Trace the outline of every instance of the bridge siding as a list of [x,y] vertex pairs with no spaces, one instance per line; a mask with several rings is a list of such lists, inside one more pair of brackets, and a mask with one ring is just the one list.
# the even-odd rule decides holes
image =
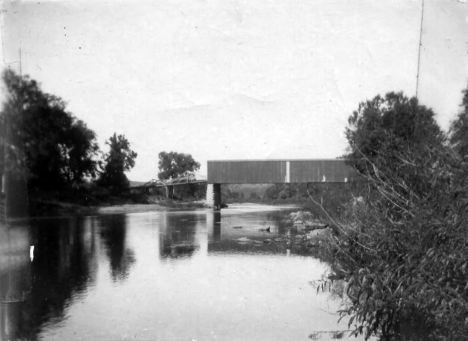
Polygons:
[[238,184],[265,183],[279,183],[284,181],[286,174],[286,161],[246,161],[212,162],[208,161],[208,183],[234,183]]
[[356,179],[357,173],[353,168],[345,164],[345,160],[311,160],[309,161],[291,161],[290,169],[291,175],[290,179],[292,183],[309,182],[322,182],[325,175],[325,182],[344,182],[346,178],[348,182]]
[[322,182],[325,175],[325,182],[341,182],[350,181],[354,181],[358,176],[357,172],[351,167],[345,164],[345,160],[332,159],[328,160],[270,160],[236,161],[208,161],[208,183],[242,184],[269,183],[286,183],[286,176],[287,162],[290,161],[290,183]]

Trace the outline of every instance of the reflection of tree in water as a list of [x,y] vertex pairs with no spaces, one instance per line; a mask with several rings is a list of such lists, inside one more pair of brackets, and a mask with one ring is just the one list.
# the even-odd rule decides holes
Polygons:
[[126,221],[124,216],[110,216],[108,217],[103,217],[101,221],[101,239],[105,247],[107,256],[108,256],[110,263],[110,270],[111,276],[114,282],[119,281],[124,281],[129,275],[131,266],[136,262],[134,251],[126,247]]
[[37,339],[44,325],[51,322],[57,323],[63,320],[65,309],[77,294],[85,291],[95,280],[97,265],[95,250],[94,235],[91,227],[91,235],[84,236],[83,221],[79,220],[72,220],[54,219],[48,220],[31,221],[31,229],[32,239],[35,246],[34,259],[31,270],[32,284],[32,292],[27,300],[21,304],[21,314],[14,320],[18,333],[15,338],[31,340]]
[[[312,287],[317,290],[317,294],[322,294],[327,295],[330,299],[335,300],[341,300],[340,309],[347,309],[349,306],[349,302],[346,295],[345,290],[345,282],[342,280],[333,280],[329,279],[329,273],[325,273],[321,275],[321,279],[309,282]],[[319,340],[323,335],[330,339],[335,340],[342,339],[352,331],[350,330],[321,330],[319,331],[314,331],[309,335],[309,339],[314,340]],[[339,313],[328,313],[339,316]]]
[[23,312],[24,301],[30,296],[31,288],[31,268],[29,256],[29,228],[28,224],[13,224],[10,226],[0,223],[0,323],[0,340],[5,340],[16,339],[21,333],[21,319]]
[[314,332],[307,337],[313,341],[317,341],[321,339],[323,335],[328,338],[335,340],[343,339],[347,332],[349,335],[350,330],[340,330],[336,331],[318,331]]
[[166,228],[161,239],[162,244],[160,248],[161,256],[163,258],[169,258],[190,257],[199,247],[195,242],[196,217],[187,218],[187,214],[183,216],[167,214]]

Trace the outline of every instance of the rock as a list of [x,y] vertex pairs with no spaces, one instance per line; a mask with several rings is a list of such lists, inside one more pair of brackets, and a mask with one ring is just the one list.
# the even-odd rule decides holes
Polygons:
[[301,238],[306,241],[309,240],[310,240],[314,237],[312,235],[308,234],[305,235]]
[[245,242],[243,243],[247,242],[249,242],[252,240],[246,237],[242,237],[235,240],[239,242]]
[[262,242],[266,244],[267,244],[271,243],[271,239],[266,239]]
[[331,228],[328,227],[324,229],[320,229],[311,231],[305,235],[304,235],[303,239],[306,240],[310,240],[316,237],[323,236],[324,236],[331,232]]
[[295,214],[296,215],[291,216],[292,220],[299,222],[309,221],[313,221],[314,220],[314,216],[309,212],[305,211],[300,211]]
[[293,219],[297,216],[298,212],[293,212],[288,215],[289,219]]
[[305,223],[305,230],[310,230],[324,229],[328,227],[330,225],[314,221],[315,222],[309,222]]
[[322,223],[318,220],[316,220],[313,214],[307,211],[297,211],[299,212],[294,212],[289,214],[288,219],[289,222],[293,224],[293,226],[299,230],[300,229],[311,230],[317,229],[324,228],[328,225]]
[[275,242],[280,243],[285,243],[289,242],[289,239],[285,238],[277,238],[276,237]]

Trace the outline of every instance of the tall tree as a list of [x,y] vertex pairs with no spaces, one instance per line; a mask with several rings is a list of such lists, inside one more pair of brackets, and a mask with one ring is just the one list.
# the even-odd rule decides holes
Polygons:
[[[176,178],[188,171],[193,172],[199,170],[201,164],[194,160],[191,154],[172,152],[167,153],[165,152],[159,152],[159,160],[158,164],[159,168],[158,179],[163,180]],[[173,185],[168,188],[169,192],[168,195],[173,198]]]
[[355,334],[365,334],[366,339],[373,334],[379,334],[384,339],[399,339],[401,331],[416,327],[425,340],[465,340],[468,333],[468,325],[465,320],[468,313],[468,299],[466,281],[468,275],[466,222],[468,218],[468,162],[445,144],[445,136],[434,121],[432,110],[418,105],[416,99],[408,100],[399,93],[363,103],[350,119],[350,126],[347,131],[351,151],[358,160],[353,162],[363,167],[369,189],[361,201],[346,206],[343,219],[332,218],[338,228],[337,234],[328,240],[326,251],[336,275],[331,277],[346,281],[350,304],[340,315],[350,315],[350,324],[355,326]]
[[379,162],[385,159],[385,167],[394,171],[398,171],[397,166],[400,162],[397,158],[397,154],[409,149],[414,151],[421,148],[427,148],[433,146],[441,146],[445,139],[445,135],[440,128],[434,118],[433,110],[419,104],[416,98],[409,98],[401,93],[389,92],[383,98],[379,95],[370,100],[360,103],[358,108],[348,119],[349,124],[345,132],[349,145],[350,153],[347,158],[361,173],[373,174],[375,166],[379,167]]
[[450,141],[453,147],[458,154],[463,157],[463,156],[468,155],[468,87],[462,91],[463,95],[462,101],[461,108],[457,117],[451,124],[450,131]]
[[29,188],[33,190],[56,190],[79,185],[84,182],[85,178],[94,176],[97,164],[95,157],[97,156],[98,148],[94,132],[88,128],[84,122],[76,119],[66,108],[66,104],[61,98],[43,92],[38,83],[27,76],[21,77],[10,70],[6,70],[2,76],[9,96],[4,106],[3,111],[10,130],[11,140],[23,146],[22,150],[15,149],[18,155],[22,152],[28,179]]
[[137,153],[130,149],[130,142],[126,139],[124,135],[117,135],[115,132],[106,143],[110,149],[108,153],[106,154],[105,159],[106,164],[98,182],[101,185],[115,191],[119,191],[128,187],[129,186],[129,182],[124,172],[131,170],[134,166]]

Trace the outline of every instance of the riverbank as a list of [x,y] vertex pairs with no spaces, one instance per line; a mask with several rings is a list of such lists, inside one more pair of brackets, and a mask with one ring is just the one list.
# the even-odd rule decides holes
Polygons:
[[74,202],[67,201],[49,200],[34,198],[29,199],[30,217],[45,216],[75,216],[102,214],[131,213],[139,212],[185,210],[197,209],[207,207],[203,200],[174,200],[162,198],[146,196],[129,196],[127,197],[109,197],[99,200],[95,198],[84,198],[87,200],[77,200]]

